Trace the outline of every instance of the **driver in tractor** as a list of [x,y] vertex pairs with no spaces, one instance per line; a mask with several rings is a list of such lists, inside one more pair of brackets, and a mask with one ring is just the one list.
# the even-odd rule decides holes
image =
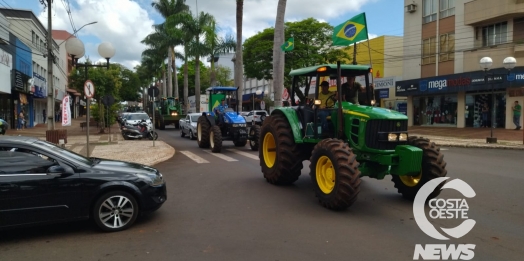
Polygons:
[[222,124],[224,121],[224,115],[225,111],[228,107],[227,103],[226,105],[225,103],[225,99],[222,99],[221,102],[222,103],[215,108],[215,112],[218,117],[219,125],[223,125]]
[[319,106],[318,114],[317,114],[320,120],[322,128],[322,131],[325,132],[329,130],[327,121],[327,117],[329,116],[331,112],[330,108],[334,108],[335,102],[336,101],[335,94],[334,92],[329,91],[329,84],[326,80],[321,83],[321,92],[319,92],[318,97],[318,99],[322,102]]

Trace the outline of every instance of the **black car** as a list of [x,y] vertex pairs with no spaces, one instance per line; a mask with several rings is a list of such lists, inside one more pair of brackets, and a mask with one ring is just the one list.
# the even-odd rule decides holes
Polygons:
[[154,211],[161,207],[166,200],[166,185],[161,173],[157,169],[143,165],[126,162],[94,158],[88,158],[57,146],[51,143],[34,138],[19,136],[0,136],[0,229],[20,226],[79,220],[91,218],[102,230],[111,232],[127,229],[133,224],[138,215]]

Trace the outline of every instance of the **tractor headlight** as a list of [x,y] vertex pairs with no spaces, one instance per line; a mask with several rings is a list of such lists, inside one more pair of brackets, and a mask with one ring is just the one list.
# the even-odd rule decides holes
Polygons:
[[173,116],[177,116],[177,112],[172,112],[171,115]]
[[408,137],[408,134],[406,133],[402,133],[400,134],[399,135],[399,141],[407,141]]
[[388,136],[388,141],[397,141],[398,135],[395,133],[389,133]]

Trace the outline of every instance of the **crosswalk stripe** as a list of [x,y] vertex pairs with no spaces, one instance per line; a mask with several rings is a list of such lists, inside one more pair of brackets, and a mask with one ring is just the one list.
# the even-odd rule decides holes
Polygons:
[[201,157],[189,151],[180,151],[180,153],[184,154],[186,156],[197,163],[208,163],[210,162]]
[[229,162],[235,161],[239,161],[238,160],[233,158],[220,153],[213,153],[209,150],[203,150],[206,152],[212,155],[222,159]]
[[229,149],[227,150],[238,154],[255,160],[259,160],[259,156],[255,155],[245,152],[234,149]]

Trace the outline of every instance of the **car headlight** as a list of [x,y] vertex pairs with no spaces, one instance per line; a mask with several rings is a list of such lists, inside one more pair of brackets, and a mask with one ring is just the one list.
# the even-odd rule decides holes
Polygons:
[[408,134],[406,133],[402,133],[400,134],[399,135],[399,141],[407,141],[408,137]]
[[165,182],[161,173],[155,174],[151,173],[151,174],[140,173],[136,173],[136,176],[144,180],[150,184],[148,185],[154,186],[158,186],[164,184]]
[[388,136],[388,141],[397,141],[398,135],[395,133],[389,133]]

